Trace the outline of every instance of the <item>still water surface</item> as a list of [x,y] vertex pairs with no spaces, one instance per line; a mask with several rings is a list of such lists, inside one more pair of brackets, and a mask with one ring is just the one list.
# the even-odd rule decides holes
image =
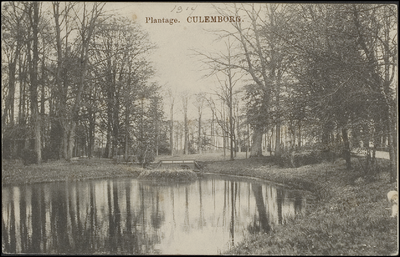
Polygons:
[[18,186],[2,187],[2,250],[9,253],[45,253],[126,254],[218,254],[225,251],[242,240],[246,235],[262,231],[267,232],[274,226],[284,223],[286,219],[300,213],[304,213],[306,200],[299,192],[288,190],[282,187],[254,180],[207,175],[192,183],[184,184],[156,185],[130,178],[54,183],[46,183]]

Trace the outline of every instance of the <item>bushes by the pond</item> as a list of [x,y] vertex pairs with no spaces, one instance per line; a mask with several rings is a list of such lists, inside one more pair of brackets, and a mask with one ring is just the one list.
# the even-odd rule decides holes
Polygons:
[[192,181],[197,179],[197,175],[194,171],[185,169],[158,169],[156,170],[146,170],[142,171],[138,177],[138,179],[150,180],[171,181],[176,181],[180,182],[185,181]]
[[21,157],[23,161],[24,165],[36,164],[37,162],[37,154],[34,150],[28,149],[23,149],[21,153]]
[[301,166],[313,164],[320,163],[324,158],[323,154],[319,151],[315,150],[304,150],[302,151],[293,151],[284,153],[281,157],[280,162],[281,166],[288,167],[299,167]]

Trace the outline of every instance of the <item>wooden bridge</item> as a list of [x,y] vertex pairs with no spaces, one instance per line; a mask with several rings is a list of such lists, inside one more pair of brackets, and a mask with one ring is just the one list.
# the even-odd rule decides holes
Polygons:
[[201,167],[195,160],[160,160],[158,163],[157,168],[161,167],[166,168],[173,168],[186,169],[190,169],[194,171],[200,171]]

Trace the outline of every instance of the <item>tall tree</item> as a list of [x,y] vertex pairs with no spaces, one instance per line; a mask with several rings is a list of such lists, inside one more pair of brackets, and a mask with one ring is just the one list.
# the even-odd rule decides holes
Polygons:
[[[229,15],[240,16],[250,22],[244,23],[237,21],[231,23],[233,27],[233,31],[222,31],[222,37],[231,37],[238,43],[243,57],[233,64],[229,64],[229,66],[242,69],[253,81],[253,84],[264,91],[263,96],[258,100],[261,100],[259,109],[264,111],[265,118],[261,119],[252,119],[253,137],[253,143],[251,149],[251,156],[262,156],[262,138],[266,128],[273,120],[278,132],[280,129],[280,95],[281,81],[287,70],[288,57],[282,53],[282,49],[283,41],[279,38],[271,36],[273,30],[279,27],[286,18],[284,5],[277,5],[271,4],[265,5],[245,4],[227,6],[224,8],[216,8],[221,15]],[[279,131],[276,136],[277,142],[275,152],[279,155],[280,139]],[[227,65],[227,63],[220,60],[215,60],[218,64]]]
[[175,99],[175,95],[172,90],[173,89],[169,89],[167,90],[167,94],[169,101],[169,111],[170,115],[169,128],[169,141],[170,153],[172,157],[174,154],[174,109]]
[[182,109],[184,117],[184,145],[183,152],[185,155],[189,154],[189,131],[188,108],[188,103],[190,98],[190,94],[186,91],[181,93]]
[[386,124],[387,133],[389,144],[389,149],[391,172],[391,180],[394,181],[397,176],[397,145],[396,132],[398,129],[395,121],[397,114],[396,102],[397,88],[394,79],[397,67],[397,17],[397,10],[395,5],[368,5],[366,6],[353,4],[351,7],[353,17],[352,21],[355,28],[355,34],[359,49],[363,52],[366,64],[365,69],[366,72],[365,81],[371,90],[379,96],[383,105],[382,113]]
[[[219,87],[213,92],[224,104],[224,108],[227,107],[228,111],[228,121],[229,125],[226,127],[225,118],[216,118],[224,132],[228,135],[230,147],[230,160],[234,160],[234,148],[235,137],[234,116],[234,108],[233,99],[235,94],[234,89],[238,82],[242,79],[243,75],[242,71],[238,69],[235,63],[237,63],[237,59],[240,58],[240,54],[235,53],[235,47],[233,43],[231,43],[228,37],[224,43],[226,52],[206,54],[197,50],[196,52],[198,56],[203,57],[202,61],[210,71],[207,76],[215,75],[218,79]],[[214,110],[212,114],[217,114]],[[220,78],[222,74],[223,78],[221,80]]]
[[[2,148],[4,155],[9,150],[11,155],[9,156],[15,156],[16,150],[15,138],[17,137],[21,139],[22,134],[16,135],[5,127],[8,126],[15,130],[14,123],[15,118],[14,116],[15,110],[14,110],[16,94],[16,89],[17,83],[23,81],[22,67],[26,65],[22,65],[22,60],[26,59],[23,53],[27,36],[27,29],[24,25],[27,20],[26,6],[22,3],[14,2],[6,2],[2,4],[2,73],[2,77],[7,78],[3,83],[2,90],[3,101],[2,102],[2,139],[6,139],[10,143],[9,145],[11,149],[4,149],[4,140],[2,140]],[[19,83],[20,91],[19,93],[20,97],[18,113],[19,117],[19,125],[22,125],[22,118],[25,113],[21,106],[25,106],[25,101],[21,101],[26,93],[24,87],[23,89]],[[18,73],[19,81],[17,81],[17,71]]]
[[[30,91],[31,109],[34,131],[34,150],[36,154],[37,161],[36,161],[39,165],[42,161],[41,152],[42,148],[41,135],[41,119],[38,107],[38,90],[39,84],[38,75],[39,51],[38,47],[39,41],[39,10],[40,6],[38,2],[33,2],[29,8],[28,15],[32,32],[32,46],[28,42],[28,62],[31,63],[30,70]],[[32,48],[32,57],[30,52]]]
[[196,106],[198,114],[198,136],[197,141],[198,153],[202,153],[203,144],[202,135],[202,117],[204,105],[204,102],[206,98],[205,93],[202,92],[195,95],[195,100],[194,105]]
[[100,18],[104,4],[93,3],[91,10],[87,10],[88,7],[86,3],[83,3],[82,17],[77,19],[80,19],[79,30],[78,28],[80,39],[79,37],[80,43],[79,55],[80,65],[79,69],[80,71],[79,78],[77,82],[78,86],[75,97],[75,101],[72,107],[72,118],[69,124],[68,131],[69,129],[68,146],[67,159],[69,160],[73,154],[75,131],[77,125],[81,103],[82,94],[84,89],[87,70],[89,55],[89,46],[96,26],[98,22],[101,22]]

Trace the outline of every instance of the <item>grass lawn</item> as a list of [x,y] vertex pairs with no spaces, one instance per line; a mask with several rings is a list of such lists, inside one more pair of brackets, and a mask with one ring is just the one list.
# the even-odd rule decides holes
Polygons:
[[[294,219],[287,224],[275,227],[269,234],[254,234],[230,250],[227,254],[296,255],[392,255],[398,252],[398,218],[391,218],[390,205],[386,198],[387,191],[397,190],[397,183],[389,183],[389,174],[387,168],[387,161],[381,160],[382,171],[378,173],[373,177],[365,178],[361,168],[357,164],[357,159],[352,160],[354,165],[354,170],[345,170],[346,166],[344,160],[338,160],[334,163],[328,162],[294,168],[281,168],[273,164],[272,157],[265,157],[246,159],[244,153],[239,154],[234,162],[229,160],[229,154],[216,153],[211,154],[180,156],[158,156],[155,161],[168,159],[185,160],[198,160],[204,167],[204,172],[256,177],[284,184],[296,189],[310,190],[309,196],[313,198],[313,204],[308,207],[306,215]],[[134,165],[114,164],[111,160],[101,159],[90,159],[71,163],[58,161],[36,165],[24,166],[18,162],[2,161],[2,184],[7,185],[54,181],[73,180],[119,177],[137,177],[144,169]]]
[[83,159],[76,162],[56,161],[45,163],[41,165],[34,165],[24,166],[21,162],[4,160],[2,162],[2,185],[15,185],[31,183],[74,180],[121,177],[137,177],[143,169],[138,166],[131,165],[115,164],[110,160],[106,159],[99,159],[94,158],[90,159]]

